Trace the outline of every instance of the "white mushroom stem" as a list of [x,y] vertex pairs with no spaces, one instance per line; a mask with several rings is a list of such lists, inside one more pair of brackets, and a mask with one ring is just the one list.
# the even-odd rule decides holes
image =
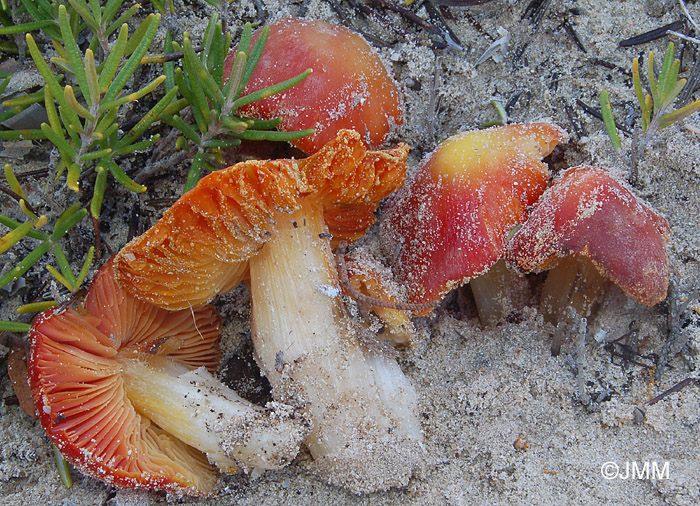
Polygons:
[[277,469],[289,463],[297,455],[300,444],[308,432],[308,422],[296,414],[288,407],[275,403],[266,410],[249,402],[221,383],[203,367],[195,370],[190,370],[164,357],[159,356],[143,357],[119,357],[126,394],[137,410],[163,429],[181,440],[206,454],[210,462],[225,472],[237,472],[240,467],[247,472],[254,470]]
[[253,341],[258,362],[272,385],[275,398],[283,402],[305,402],[314,427],[306,441],[320,474],[331,483],[344,486],[358,494],[405,485],[423,458],[422,437],[417,416],[417,403],[414,390],[395,361],[370,352],[360,345],[355,332],[355,327],[342,306],[339,283],[321,206],[307,201],[302,209],[290,215],[277,215],[277,228],[272,237],[250,262],[253,309],[252,319]]

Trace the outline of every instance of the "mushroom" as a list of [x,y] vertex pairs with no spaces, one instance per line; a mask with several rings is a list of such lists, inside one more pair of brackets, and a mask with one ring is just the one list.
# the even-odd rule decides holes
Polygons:
[[506,256],[508,262],[523,272],[549,271],[543,287],[540,308],[545,320],[558,327],[551,350],[555,355],[559,352],[566,323],[572,323],[575,318],[588,317],[606,278],[612,281],[641,303],[652,307],[666,298],[669,281],[669,268],[666,247],[670,238],[670,229],[665,219],[647,204],[635,196],[626,184],[616,179],[606,170],[600,167],[580,166],[566,170],[540,198],[527,220],[507,245]]
[[[244,96],[300,74],[310,68],[314,71],[300,83],[286,91],[273,95],[240,108],[240,114],[268,120],[280,118],[279,128],[285,132],[314,128],[313,134],[290,142],[308,154],[314,153],[333,140],[340,129],[353,129],[360,132],[367,148],[376,149],[386,142],[390,132],[403,123],[403,106],[401,93],[377,54],[364,38],[347,28],[318,20],[294,18],[283,18],[269,24],[269,36],[262,54],[243,92]],[[224,68],[224,75],[229,77],[238,51],[231,51],[227,57]],[[254,33],[252,43],[256,42],[263,29]]]
[[[409,303],[425,303],[438,300],[450,290],[486,273],[501,257],[508,232],[525,218],[526,208],[533,203],[546,187],[549,177],[548,167],[540,159],[550,153],[558,143],[567,140],[566,132],[553,124],[532,123],[504,126],[459,134],[444,141],[386,206],[381,223],[380,235],[385,255],[393,261],[393,269],[398,282],[406,286]],[[477,286],[472,286],[477,302],[483,308],[488,300],[480,301],[478,295],[492,292],[483,299],[495,299],[500,291],[488,278]]]
[[330,239],[355,240],[373,221],[378,202],[403,182],[408,147],[404,144],[387,151],[367,152],[357,131],[340,131],[337,138],[306,160],[247,161],[207,176],[179,200],[154,227],[127,245],[118,255],[115,263],[120,283],[137,296],[173,309],[202,303],[241,280],[249,266],[252,304],[252,335],[257,362],[272,385],[275,399],[294,404],[305,404],[314,426],[306,442],[321,477],[359,493],[405,485],[422,458],[422,438],[416,411],[416,393],[394,360],[361,346],[355,325],[343,307]]
[[114,279],[112,261],[100,269],[81,307],[51,309],[36,318],[30,333],[31,349],[28,367],[33,397],[44,430],[66,458],[89,475],[123,488],[142,487],[171,490],[193,495],[206,495],[213,492],[217,477],[213,464],[226,472],[280,468],[295,458],[308,426],[304,419],[281,405],[272,406],[271,412],[245,401],[211,375],[219,363],[220,318],[213,307],[207,306],[179,311],[169,311],[138,300],[120,289]]

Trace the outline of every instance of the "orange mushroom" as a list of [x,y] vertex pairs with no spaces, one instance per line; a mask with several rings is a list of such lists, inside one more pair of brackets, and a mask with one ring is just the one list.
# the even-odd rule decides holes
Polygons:
[[390,201],[385,208],[380,231],[383,249],[388,257],[393,260],[393,268],[398,282],[406,286],[409,303],[425,303],[438,300],[449,291],[487,272],[502,255],[507,233],[525,218],[526,209],[545,190],[549,177],[548,167],[540,159],[550,153],[558,143],[567,140],[566,132],[553,124],[533,123],[498,127],[460,134],[444,141],[407,183]]
[[219,362],[220,317],[212,306],[180,311],[168,311],[138,300],[121,290],[115,282],[112,262],[108,262],[97,274],[82,306],[52,309],[37,317],[30,332],[31,350],[28,367],[33,396],[43,428],[66,458],[89,475],[123,488],[142,487],[178,491],[186,494],[199,495],[212,493],[218,476],[211,463],[226,471],[279,468],[293,459],[307,430],[302,419],[294,420],[277,412],[272,415],[244,400],[215,379],[212,374]]
[[387,151],[366,151],[358,132],[341,130],[337,138],[308,159],[245,162],[207,176],[179,200],[153,228],[127,245],[114,260],[120,283],[137,296],[172,309],[200,304],[241,281],[249,267],[252,304],[252,336],[258,363],[272,386],[275,399],[294,404],[305,403],[314,427],[305,442],[315,460],[318,473],[327,480],[360,493],[405,485],[422,458],[422,437],[416,411],[416,393],[394,360],[363,347],[357,336],[357,330],[341,304],[340,289],[330,239],[356,240],[373,221],[378,202],[403,183],[408,146],[402,145]]
[[558,177],[554,184],[543,194],[527,220],[507,245],[506,257],[508,262],[523,272],[549,271],[544,285],[540,306],[546,321],[559,326],[551,350],[557,355],[563,338],[564,323],[571,322],[576,318],[587,317],[606,279],[610,279],[642,304],[653,306],[666,298],[669,281],[669,268],[666,247],[671,236],[667,221],[648,205],[635,196],[626,184],[612,177],[608,171],[598,167],[580,166],[568,170]]

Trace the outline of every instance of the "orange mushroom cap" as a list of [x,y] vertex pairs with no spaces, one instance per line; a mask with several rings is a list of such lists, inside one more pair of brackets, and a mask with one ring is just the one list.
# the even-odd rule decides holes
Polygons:
[[304,198],[323,203],[325,219],[331,234],[337,239],[355,240],[372,224],[379,201],[395,190],[404,180],[408,145],[402,144],[387,151],[367,151],[356,131],[342,130],[335,139],[311,157],[301,160],[247,161],[208,175],[176,202],[152,228],[126,245],[114,260],[118,282],[139,298],[170,309],[180,309],[205,303],[221,292],[232,289],[243,280],[247,269],[247,262],[270,237],[276,214],[293,212],[300,209]]
[[387,204],[381,226],[382,247],[389,258],[395,259],[393,267],[398,281],[406,285],[409,303],[426,303],[437,300],[453,288],[486,271],[501,257],[508,232],[524,219],[527,206],[531,205],[545,189],[549,178],[549,170],[540,159],[549,154],[559,142],[566,141],[568,137],[562,129],[552,124],[535,123],[506,126],[464,133],[444,141],[407,183]]
[[30,332],[31,350],[28,364],[30,384],[42,427],[67,459],[87,474],[106,482],[125,488],[142,487],[176,491],[192,495],[201,495],[213,491],[217,473],[203,454],[171,436],[137,412],[125,393],[117,356],[139,353],[162,353],[191,369],[203,366],[214,371],[219,361],[220,316],[212,306],[206,306],[192,310],[171,312],[137,300],[119,288],[114,278],[112,261],[100,269],[81,307],[57,308],[46,311],[36,319]]
[[647,204],[635,196],[626,184],[612,177],[608,171],[599,167],[581,166],[566,170],[543,195],[524,224],[507,245],[506,260],[524,272],[538,272],[551,269],[564,257],[570,255],[581,255],[589,258],[603,276],[612,280],[641,303],[652,306],[665,299],[669,282],[669,265],[666,247],[670,239],[670,229],[666,220]]

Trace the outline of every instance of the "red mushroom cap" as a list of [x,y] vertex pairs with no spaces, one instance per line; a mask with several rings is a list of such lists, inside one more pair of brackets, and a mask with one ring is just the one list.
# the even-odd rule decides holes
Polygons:
[[142,487],[178,491],[195,496],[212,492],[217,475],[203,454],[171,436],[137,412],[125,393],[116,356],[139,352],[164,353],[176,361],[192,369],[202,366],[215,370],[219,360],[218,340],[220,333],[220,318],[211,306],[190,310],[171,312],[137,300],[119,288],[115,281],[111,261],[97,273],[82,307],[48,310],[36,319],[30,332],[31,351],[28,363],[30,383],[42,427],[67,459],[86,473],[103,481],[125,488]]
[[608,171],[600,167],[581,166],[566,170],[541,197],[527,220],[507,245],[506,259],[523,272],[538,272],[551,269],[562,258],[569,255],[582,255],[588,257],[602,275],[612,280],[641,303],[652,306],[665,299],[669,281],[669,268],[666,247],[670,238],[670,229],[666,220],[647,204],[635,196],[626,184],[612,177]]
[[382,247],[389,258],[395,258],[393,268],[399,282],[406,285],[410,303],[425,303],[436,300],[453,288],[486,271],[501,257],[507,233],[524,219],[527,206],[531,205],[546,188],[550,173],[541,158],[549,154],[558,143],[567,140],[567,134],[557,126],[543,123],[533,123],[493,128],[461,134],[444,141],[386,207],[381,226]]
[[[317,20],[286,18],[269,24],[269,37],[262,55],[243,93],[245,95],[293,77],[310,68],[314,71],[301,83],[288,90],[239,109],[239,113],[262,119],[282,117],[281,130],[289,131],[313,128],[315,133],[291,143],[309,154],[314,153],[334,138],[340,129],[353,129],[359,132],[368,148],[376,149],[386,141],[391,128],[403,124],[403,106],[400,92],[376,53],[360,35],[346,28]],[[236,51],[232,51],[227,58],[223,75],[230,75]],[[259,35],[259,30],[253,37],[253,44]]]

